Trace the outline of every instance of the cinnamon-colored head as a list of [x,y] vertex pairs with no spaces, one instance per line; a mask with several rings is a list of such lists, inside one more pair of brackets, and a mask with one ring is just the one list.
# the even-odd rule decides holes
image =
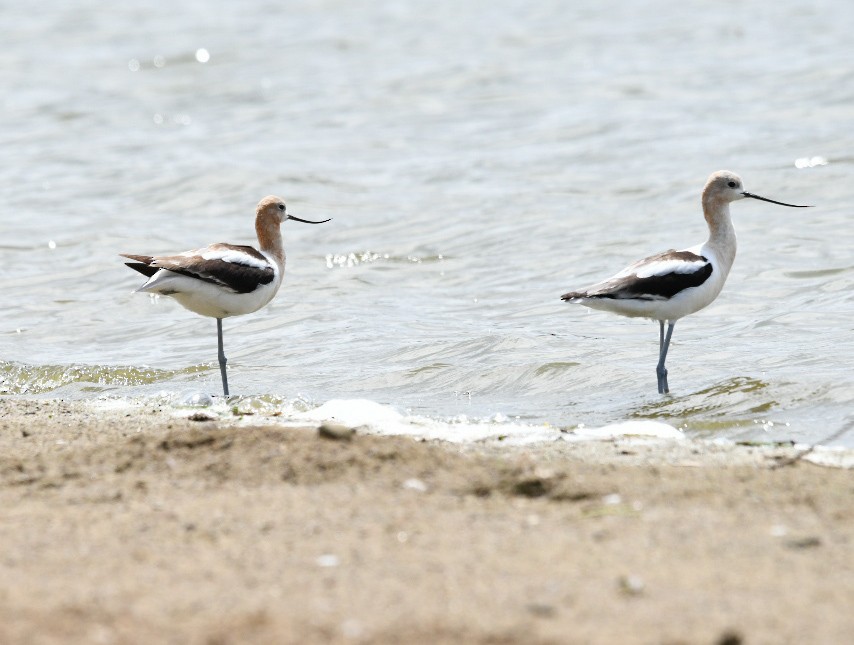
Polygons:
[[317,221],[308,220],[288,214],[284,200],[274,195],[270,195],[261,200],[256,208],[256,224],[262,221],[269,224],[279,224],[289,219],[304,223],[317,224],[328,222],[331,218],[325,220]]
[[288,218],[286,204],[282,199],[274,195],[270,195],[262,199],[258,204],[256,208],[256,216],[270,223],[280,224]]

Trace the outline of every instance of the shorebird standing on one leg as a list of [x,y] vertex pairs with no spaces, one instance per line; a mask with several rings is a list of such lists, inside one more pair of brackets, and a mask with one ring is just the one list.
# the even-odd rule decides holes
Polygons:
[[709,305],[722,290],[736,255],[736,237],[729,210],[730,203],[747,197],[791,207],[806,207],[771,200],[745,191],[740,176],[728,171],[717,171],[709,177],[702,194],[702,207],[709,230],[709,239],[704,243],[682,251],[670,250],[640,260],[608,279],[583,290],[563,294],[562,300],[631,317],[643,317],[659,321],[660,328],[659,360],[656,369],[659,393],[669,392],[665,361],[676,321]]
[[252,313],[269,303],[278,291],[284,277],[285,257],[280,226],[287,219],[313,224],[325,223],[330,219],[317,222],[302,219],[288,214],[283,200],[275,196],[267,196],[259,202],[256,209],[255,225],[260,251],[252,247],[220,243],[170,256],[120,255],[135,261],[125,264],[150,279],[136,291],[172,296],[184,307],[198,314],[217,318],[218,355],[224,394],[229,395],[226,368],[227,361],[223,347],[222,318]]

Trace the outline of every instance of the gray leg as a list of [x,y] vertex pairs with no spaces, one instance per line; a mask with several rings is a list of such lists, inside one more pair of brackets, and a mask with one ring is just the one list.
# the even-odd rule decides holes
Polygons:
[[675,322],[669,322],[666,337],[664,334],[664,321],[660,321],[660,352],[659,361],[656,368],[656,372],[658,380],[658,393],[669,393],[669,387],[667,379],[667,371],[665,367],[665,362],[675,324]]
[[222,379],[224,396],[228,396],[229,394],[226,369],[227,360],[224,353],[223,344],[222,319],[217,317],[218,348],[218,357]]
[[664,367],[664,361],[661,360],[661,354],[664,349],[664,321],[659,319],[658,324],[658,365],[655,369],[655,374],[658,378],[658,393],[663,394],[661,382],[662,376],[661,377],[662,370],[664,373],[664,379],[667,379],[667,371]]

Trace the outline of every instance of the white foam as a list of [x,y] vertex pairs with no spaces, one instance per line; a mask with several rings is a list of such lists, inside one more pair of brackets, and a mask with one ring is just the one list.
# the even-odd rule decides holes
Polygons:
[[391,407],[366,399],[355,399],[349,400],[333,399],[316,408],[292,416],[301,420],[323,422],[321,421],[333,420],[352,427],[365,426],[394,426],[402,422],[403,416]]
[[510,422],[500,415],[488,420],[471,420],[464,417],[444,421],[413,415],[404,415],[392,407],[365,399],[345,400],[330,400],[315,409],[292,415],[289,419],[299,422],[314,422],[333,421],[376,434],[403,435],[461,443],[497,440],[513,445],[562,440],[574,441],[593,440],[610,440],[623,437],[639,437],[664,440],[683,439],[685,434],[672,426],[656,421],[630,421],[597,428],[579,428],[572,432],[565,433],[558,428],[549,424],[529,424]]
[[[841,447],[814,446],[811,451],[803,456],[802,459],[811,463],[822,466],[849,469],[854,469],[854,451]],[[801,448],[802,444],[798,444],[795,448]]]
[[563,437],[570,441],[587,440],[604,440],[631,437],[638,437],[656,439],[681,440],[685,438],[684,432],[666,423],[650,420],[634,420],[612,424],[597,428],[580,427]]
[[504,422],[499,420],[472,421],[465,418],[444,421],[413,415],[404,415],[390,406],[363,399],[349,400],[331,400],[313,410],[293,415],[292,420],[320,422],[331,420],[372,433],[391,435],[404,435],[428,439],[435,439],[459,443],[483,441],[491,439],[503,441],[510,444],[521,444],[544,441],[554,441],[560,437],[560,430],[547,424],[537,425]]
[[[682,431],[666,423],[652,420],[631,420],[593,428],[581,426],[571,430],[546,423],[528,424],[510,421],[506,416],[498,414],[488,419],[470,419],[464,416],[443,420],[404,414],[391,406],[364,399],[332,400],[307,411],[305,400],[286,401],[281,399],[266,400],[249,397],[237,402],[188,390],[180,395],[164,390],[154,397],[135,399],[105,395],[85,402],[85,406],[98,411],[131,411],[156,406],[157,410],[171,416],[185,418],[194,401],[213,416],[236,422],[243,418],[239,410],[244,410],[250,423],[267,423],[273,414],[277,423],[295,427],[331,420],[356,428],[363,434],[404,435],[416,438],[462,443],[500,441],[502,445],[517,446],[556,441],[579,442],[618,442],[667,443],[677,441],[691,441],[702,450],[703,446],[733,448],[737,445],[732,439],[692,440]],[[811,446],[807,444],[795,444],[794,449],[803,453],[801,459],[821,466],[854,469],[854,450],[845,447]]]

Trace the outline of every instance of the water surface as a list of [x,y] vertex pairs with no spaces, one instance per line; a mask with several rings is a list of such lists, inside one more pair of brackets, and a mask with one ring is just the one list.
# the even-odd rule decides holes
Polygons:
[[[335,219],[325,226],[284,225],[289,270],[281,293],[266,310],[224,323],[232,391],[290,409],[315,407],[331,399],[365,398],[432,419],[493,419],[567,427],[641,419],[661,420],[700,437],[799,441],[854,446],[852,321],[854,164],[849,138],[854,128],[854,5],[779,1],[773,8],[741,3],[653,1],[573,7],[563,2],[431,2],[326,2],[177,3],[46,3],[7,7],[0,28],[3,117],[0,123],[0,390],[8,395],[183,399],[219,389],[214,321],[197,317],[171,301],[131,293],[141,278],[123,266],[117,252],[168,253],[219,241],[253,243],[253,205],[266,194],[281,194],[298,217]],[[641,255],[695,244],[706,238],[698,194],[708,174],[723,167],[741,173],[748,190],[783,201],[817,204],[806,213],[755,201],[734,204],[740,254],[719,301],[677,325],[668,363],[672,397],[656,395],[657,324],[566,306],[558,296],[609,275]]]

